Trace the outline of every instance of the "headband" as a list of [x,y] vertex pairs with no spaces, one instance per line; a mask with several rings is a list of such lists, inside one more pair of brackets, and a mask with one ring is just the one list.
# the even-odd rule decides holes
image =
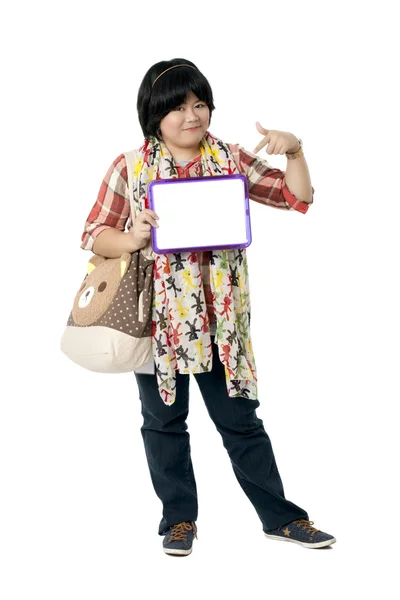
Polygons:
[[177,64],[179,65],[175,65],[169,68],[164,71],[159,75],[157,77],[154,81],[152,85],[152,89],[154,86],[154,85],[159,78],[165,73],[170,70],[177,67],[183,66],[193,68],[197,70],[196,68],[190,65],[186,64]]

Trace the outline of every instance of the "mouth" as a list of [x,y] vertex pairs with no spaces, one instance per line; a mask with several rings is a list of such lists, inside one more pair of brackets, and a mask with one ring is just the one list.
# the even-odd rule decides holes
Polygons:
[[199,128],[201,127],[199,126],[195,126],[197,127],[188,128],[183,131],[194,131],[198,129]]

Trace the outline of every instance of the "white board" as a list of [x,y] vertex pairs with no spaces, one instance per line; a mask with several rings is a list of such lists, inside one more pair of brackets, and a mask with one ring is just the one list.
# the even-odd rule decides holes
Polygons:
[[151,181],[148,186],[149,208],[155,211],[159,218],[159,228],[152,227],[152,248],[157,253],[166,253],[220,249],[245,248],[251,244],[250,214],[247,178],[238,174],[227,176],[160,180]]

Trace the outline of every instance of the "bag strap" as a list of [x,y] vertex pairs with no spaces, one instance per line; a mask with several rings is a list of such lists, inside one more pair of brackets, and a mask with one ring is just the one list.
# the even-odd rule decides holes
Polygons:
[[133,177],[134,159],[135,161],[136,150],[132,150],[124,153],[126,161],[128,178],[128,187],[130,202],[131,220],[132,224],[135,217],[135,211],[133,195],[133,188],[134,186]]
[[[130,217],[132,225],[135,218],[135,208],[134,204],[133,191],[134,185],[133,176],[134,162],[137,150],[132,150],[124,153],[126,159],[128,180],[128,187],[130,202]],[[153,250],[151,244],[150,238],[145,247],[141,249],[141,253],[149,260],[155,260],[156,254]]]

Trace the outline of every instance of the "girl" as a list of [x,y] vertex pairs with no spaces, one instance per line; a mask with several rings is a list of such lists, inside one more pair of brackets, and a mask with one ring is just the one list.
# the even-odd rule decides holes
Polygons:
[[[234,250],[154,255],[153,324],[152,342],[155,370],[153,374],[135,373],[142,407],[143,423],[141,430],[153,486],[164,507],[158,533],[163,536],[163,550],[169,554],[189,555],[192,551],[193,538],[197,536],[196,520],[198,515],[197,494],[186,421],[189,408],[189,373],[193,374],[199,387],[209,414],[221,436],[232,463],[234,474],[259,515],[265,535],[272,539],[292,541],[308,548],[317,548],[334,544],[336,538],[313,527],[305,510],[286,499],[270,440],[255,409],[260,405],[257,396],[257,376],[250,335],[250,299],[246,250]],[[191,61],[181,58],[156,63],[147,72],[139,88],[137,104],[139,120],[145,139],[136,154],[133,177],[136,214],[130,217],[127,169],[124,153],[117,157],[106,174],[84,230],[81,247],[112,259],[148,246],[152,227],[158,227],[158,217],[146,204],[147,184],[154,179],[212,176],[240,173],[248,178],[250,200],[281,209],[307,212],[314,192],[299,140],[291,133],[264,129],[257,122],[257,129],[264,136],[254,153],[269,143],[267,153],[284,154],[290,159],[286,173],[269,166],[267,162],[237,144],[226,144],[208,131],[214,106],[212,90],[206,78]]]

